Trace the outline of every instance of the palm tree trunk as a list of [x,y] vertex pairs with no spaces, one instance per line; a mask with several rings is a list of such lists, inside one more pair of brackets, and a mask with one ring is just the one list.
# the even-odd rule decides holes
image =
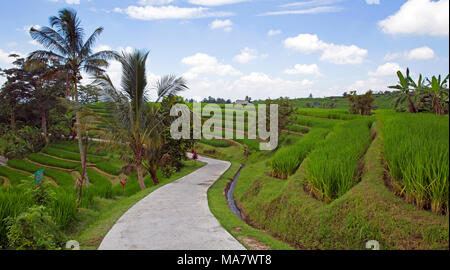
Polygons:
[[41,108],[41,121],[42,131],[44,134],[45,140],[47,145],[49,140],[48,139],[47,132],[47,128],[46,121],[47,123],[46,117],[46,113],[45,109]]
[[67,72],[66,77],[66,98],[69,98],[70,94],[70,83],[69,72]]
[[152,180],[155,186],[159,184],[159,182],[156,171],[153,167],[150,167],[149,170]]
[[141,190],[145,190],[146,188],[143,178],[142,169],[142,164],[138,163],[140,164],[136,164],[137,171],[138,175],[138,180]]
[[14,130],[16,129],[15,119],[15,115],[14,110],[11,110],[10,119],[10,121],[11,129]]
[[[75,123],[77,131],[78,141],[79,150],[82,169],[81,180],[81,186],[83,185],[85,180],[86,180],[86,163],[84,158],[83,158],[85,155],[85,151],[83,146],[82,137],[81,124],[80,117],[80,113],[78,110],[76,113],[76,123]],[[77,82],[74,85],[75,99],[77,103],[78,101]],[[88,185],[90,183],[86,182],[87,186]]]

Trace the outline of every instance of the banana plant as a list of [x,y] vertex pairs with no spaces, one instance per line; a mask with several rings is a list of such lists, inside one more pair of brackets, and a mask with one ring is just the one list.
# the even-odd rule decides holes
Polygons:
[[432,110],[437,114],[443,114],[444,112],[443,107],[448,99],[448,94],[449,90],[447,86],[448,78],[449,80],[449,75],[448,75],[443,79],[442,80],[441,75],[437,76],[439,77],[433,76],[431,80],[427,79],[429,85],[426,89],[431,98]]
[[411,88],[411,84],[412,80],[409,74],[409,69],[407,69],[405,77],[402,72],[398,70],[397,75],[399,80],[397,85],[393,86],[389,86],[390,89],[395,89],[399,90],[399,95],[397,99],[395,104],[395,108],[396,108],[401,104],[406,101],[408,102],[409,112],[412,113],[417,113],[417,109],[412,100],[414,96],[414,95]]

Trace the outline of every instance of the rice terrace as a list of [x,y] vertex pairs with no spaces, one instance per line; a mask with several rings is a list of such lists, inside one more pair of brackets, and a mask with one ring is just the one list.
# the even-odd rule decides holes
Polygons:
[[[38,0],[30,4],[34,12],[20,10],[23,1],[2,1],[0,49],[0,241],[0,253],[15,250],[316,250],[449,250],[449,0],[359,1],[261,1],[253,0],[99,1]],[[274,259],[260,255],[248,261],[222,257],[222,264],[272,264]],[[177,264],[215,264],[211,258],[189,258],[183,253]]]

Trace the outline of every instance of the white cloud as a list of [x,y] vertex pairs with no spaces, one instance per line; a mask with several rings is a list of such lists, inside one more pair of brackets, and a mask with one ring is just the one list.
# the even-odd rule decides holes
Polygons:
[[203,53],[199,53],[182,59],[182,63],[192,67],[182,75],[188,80],[196,78],[201,74],[205,74],[221,76],[240,76],[242,73],[235,69],[230,65],[223,64],[219,62],[216,58]]
[[366,3],[369,5],[375,5],[373,4],[379,5],[380,4],[380,0],[366,0]]
[[234,14],[230,12],[212,12],[209,8],[199,7],[194,7],[190,8],[186,7],[179,7],[170,5],[168,6],[153,6],[150,5],[146,6],[129,6],[123,9],[121,8],[115,8],[114,12],[126,14],[130,17],[135,19],[144,20],[151,20],[174,19],[196,19],[210,17],[220,17],[231,16]]
[[266,58],[267,56],[267,54],[259,55],[257,51],[258,50],[247,48],[249,47],[245,47],[245,48],[241,50],[240,54],[236,55],[233,59],[233,61],[243,64],[247,63],[258,58]]
[[[78,4],[76,5],[80,4],[80,0],[65,0],[65,3],[68,4]],[[49,0],[52,2],[59,2],[59,0]]]
[[273,36],[281,34],[283,32],[280,30],[274,30],[272,29],[268,31],[267,35],[269,36]]
[[336,3],[344,1],[342,0],[311,0],[309,1],[295,2],[281,5],[280,7],[296,7],[313,6],[317,6],[330,5]]
[[379,76],[395,76],[395,75],[399,70],[403,71],[404,69],[397,63],[393,62],[389,62],[379,66],[378,67],[376,71],[371,71],[367,74],[370,76],[378,77]]
[[315,7],[307,9],[293,10],[274,11],[262,13],[263,14],[259,14],[259,16],[268,16],[281,15],[285,15],[314,14],[325,13],[338,12],[342,10],[342,8],[333,6],[322,6],[318,7]]
[[320,50],[324,50],[327,46],[327,44],[319,39],[317,35],[307,34],[299,34],[298,36],[294,37],[287,38],[284,42],[285,47],[287,48],[296,50],[304,53],[308,53]]
[[11,64],[13,60],[13,58],[9,57],[9,55],[14,54],[20,55],[22,54],[16,51],[13,51],[7,52],[0,49],[0,63],[2,63],[3,67],[8,66],[8,67],[12,65]]
[[418,48],[412,50],[408,52],[407,57],[409,59],[425,60],[434,58],[435,56],[435,55],[434,51],[430,48],[426,46]]
[[162,5],[169,4],[175,1],[176,0],[140,0],[139,3],[141,5]]
[[299,34],[298,36],[294,37],[287,38],[284,42],[285,47],[291,49],[299,51],[305,53],[309,53],[317,51],[322,51],[322,55],[319,60],[330,62],[336,64],[358,64],[362,63],[364,59],[367,55],[368,51],[360,48],[355,45],[336,45],[332,43],[327,43],[319,39],[317,35],[307,34]]
[[212,29],[222,29],[227,32],[233,31],[232,30],[232,25],[233,25],[232,21],[228,19],[224,20],[221,20],[217,19],[215,20],[208,26]]
[[426,46],[416,48],[409,51],[406,51],[394,53],[387,53],[385,57],[384,58],[385,61],[390,61],[395,59],[402,58],[409,60],[427,60],[431,59],[435,57],[435,55],[434,51],[430,48]]
[[297,64],[291,69],[286,69],[284,72],[285,74],[294,75],[300,74],[305,75],[311,75],[320,76],[321,74],[318,65],[316,64],[306,65],[308,64]]
[[40,30],[42,27],[39,25],[25,25],[22,29],[28,36],[30,31],[30,30],[32,27],[38,30]]
[[28,43],[29,44],[37,47],[42,46],[40,43],[35,40],[29,40]]
[[348,90],[353,90],[357,91],[358,95],[366,92],[369,90],[378,91],[383,91],[387,90],[389,85],[391,85],[395,84],[395,83],[394,79],[392,82],[386,82],[385,80],[378,78],[369,78],[366,80],[358,80],[356,81],[348,87]]
[[403,4],[398,12],[379,22],[378,24],[384,33],[391,34],[409,34],[420,35],[443,36],[449,36],[449,0],[432,1],[430,0],[409,0],[404,4]]
[[[283,96],[299,97],[306,96],[311,92],[311,88],[314,84],[314,82],[309,80],[301,80],[297,81],[291,80],[285,80],[281,78],[275,77],[259,72],[253,72],[234,79],[224,78],[212,79],[203,77],[199,77],[194,79],[190,79],[188,83],[190,90],[182,94],[186,97],[190,98],[191,97],[199,101],[203,98],[209,96],[220,97],[233,100],[240,99],[244,99],[245,96],[249,96],[255,99],[277,98]],[[214,94],[210,94],[212,90],[214,90]]]
[[188,0],[189,3],[198,5],[207,6],[218,6],[222,5],[233,4],[248,1],[250,0]]

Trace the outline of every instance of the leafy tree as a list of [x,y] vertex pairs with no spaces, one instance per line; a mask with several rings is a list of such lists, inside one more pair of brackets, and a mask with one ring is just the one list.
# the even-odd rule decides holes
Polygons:
[[21,102],[30,98],[33,87],[29,82],[32,80],[33,74],[25,70],[25,60],[18,55],[13,54],[9,56],[14,58],[13,64],[14,66],[13,68],[1,70],[3,76],[6,76],[7,81],[4,84],[0,93],[0,100],[5,106],[10,117],[10,125],[13,130],[16,128],[16,111]]
[[[50,27],[43,27],[40,29],[30,28],[30,36],[49,50],[38,50],[31,53],[27,59],[32,60],[52,60],[61,63],[61,71],[65,72],[66,76],[66,96],[69,97],[69,90],[73,88],[72,97],[77,104],[79,102],[78,87],[81,78],[82,80],[81,72],[84,71],[89,74],[102,74],[108,66],[108,60],[117,55],[111,51],[107,51],[93,52],[93,47],[96,40],[103,31],[102,27],[97,28],[85,42],[84,39],[84,30],[81,26],[81,23],[75,11],[70,9],[63,9],[59,11],[58,16],[53,16],[49,18]],[[76,126],[78,137],[78,143],[80,154],[81,165],[84,173],[86,164],[83,160],[84,148],[81,134],[80,117],[80,113],[76,112]],[[81,178],[82,184],[86,178],[86,174],[82,173]]]
[[371,111],[373,110],[373,104],[375,100],[372,94],[372,91],[368,91],[363,95],[357,95],[356,91],[351,91],[347,98],[350,102],[350,107],[349,109],[350,113],[354,114],[367,115],[371,115]]
[[47,117],[49,110],[57,105],[57,97],[64,97],[63,87],[64,83],[64,78],[61,71],[59,70],[60,66],[56,61],[49,63],[45,58],[33,61],[27,61],[25,64],[25,69],[33,74],[32,78],[29,83],[33,86],[32,96],[30,102],[34,109],[38,111],[41,118],[41,127],[46,141],[48,144]]
[[271,104],[278,104],[278,125],[279,129],[283,129],[288,125],[292,123],[292,117],[291,117],[295,110],[289,98],[285,97],[285,98],[281,97],[275,100],[267,99],[265,103],[267,107],[267,121],[269,121],[270,105]]

